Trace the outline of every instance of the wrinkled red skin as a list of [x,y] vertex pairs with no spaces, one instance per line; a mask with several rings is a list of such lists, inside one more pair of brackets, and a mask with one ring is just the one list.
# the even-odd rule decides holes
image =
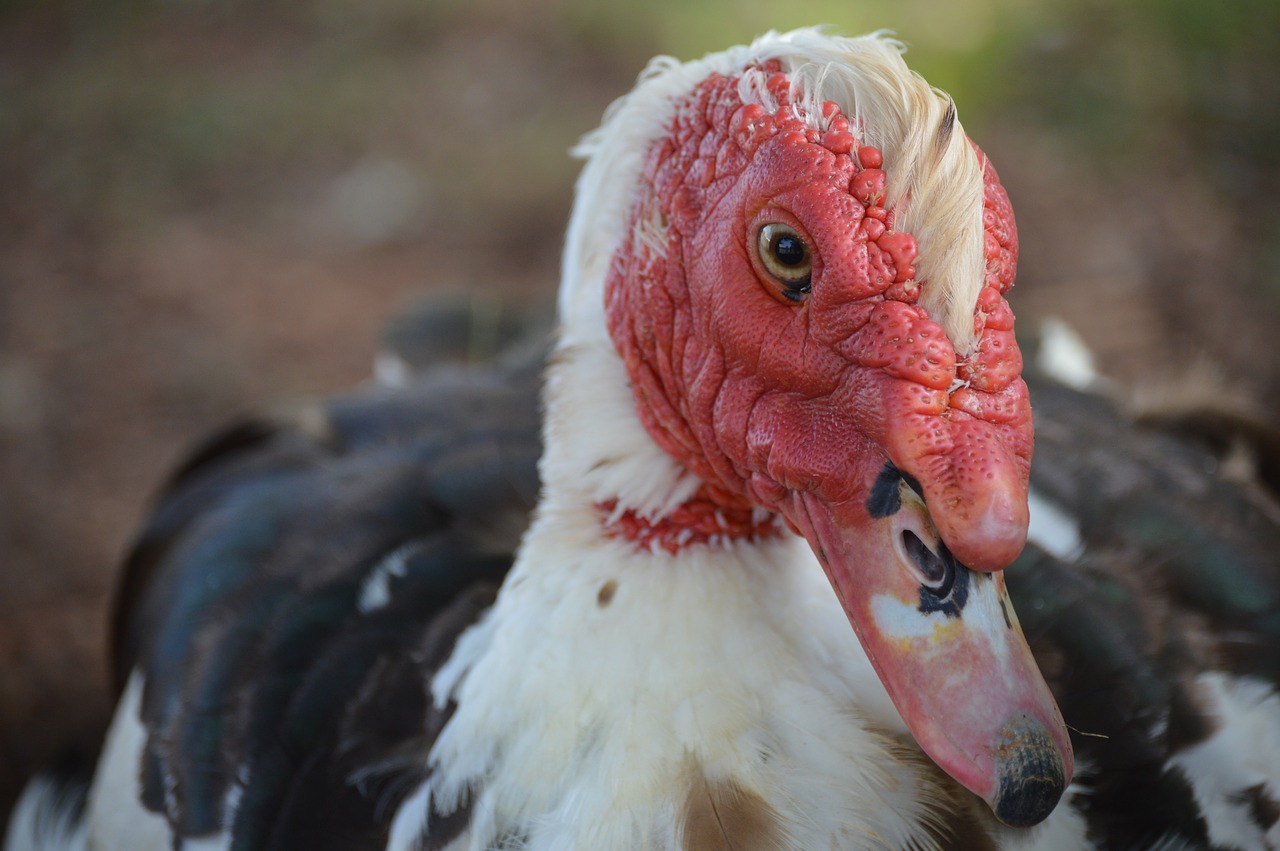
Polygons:
[[[729,508],[753,503],[781,509],[792,492],[810,492],[852,517],[865,515],[866,488],[887,459],[919,480],[937,530],[958,558],[976,570],[1001,570],[1015,558],[1025,542],[1027,481],[1033,442],[1030,409],[1005,293],[1013,283],[1018,245],[1011,207],[992,167],[985,166],[986,282],[973,317],[981,339],[976,353],[961,362],[941,327],[918,305],[915,236],[893,229],[893,211],[884,209],[885,184],[881,151],[860,145],[834,103],[823,105],[830,129],[811,130],[792,115],[785,76],[775,72],[768,85],[783,106],[773,115],[738,98],[738,80],[712,75],[681,104],[668,134],[652,145],[631,221],[666,224],[666,252],[656,253],[630,235],[616,253],[605,285],[609,330],[627,366],[641,419],[656,442],[706,481],[708,495]],[[786,300],[755,254],[756,233],[767,221],[790,224],[813,249],[812,293],[801,305]]]

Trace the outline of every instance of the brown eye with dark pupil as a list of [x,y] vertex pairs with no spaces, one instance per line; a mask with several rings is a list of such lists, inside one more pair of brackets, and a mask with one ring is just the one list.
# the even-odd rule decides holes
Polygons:
[[771,276],[783,287],[781,294],[789,300],[799,302],[810,292],[812,261],[809,250],[803,239],[791,227],[775,223],[766,225],[759,231],[758,252],[762,263]]

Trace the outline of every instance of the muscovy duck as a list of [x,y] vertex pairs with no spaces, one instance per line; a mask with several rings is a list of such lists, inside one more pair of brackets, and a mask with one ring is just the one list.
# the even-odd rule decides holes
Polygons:
[[[439,364],[402,386],[377,389],[223,433],[180,471],[130,556],[117,624],[121,701],[86,800],[58,809],[58,789],[34,783],[15,816],[8,846],[128,849],[1007,849],[1280,848],[1280,525],[1266,497],[1207,475],[1212,458],[1167,436],[1135,430],[1107,401],[1043,382],[1029,396],[1006,296],[1018,252],[1012,210],[992,166],[964,134],[952,103],[905,67],[898,44],[878,34],[853,40],[802,29],[687,63],[658,58],[586,142],[539,418],[540,346],[518,346],[482,369]],[[1037,462],[1032,466],[1031,398],[1036,401]]]

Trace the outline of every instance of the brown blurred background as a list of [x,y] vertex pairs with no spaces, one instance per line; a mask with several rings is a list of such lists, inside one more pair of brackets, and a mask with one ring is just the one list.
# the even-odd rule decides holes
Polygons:
[[550,298],[576,166],[565,152],[656,52],[693,57],[769,29],[828,22],[843,33],[892,28],[910,45],[909,62],[957,99],[962,120],[994,160],[1018,211],[1023,261],[1013,304],[1023,328],[1054,314],[1073,324],[1095,350],[1102,370],[1135,391],[1184,386],[1191,374],[1265,414],[1276,412],[1280,378],[1280,4],[1265,0],[1210,5],[1199,0],[1025,0],[796,2],[655,0],[646,4],[553,0],[0,0],[0,821],[27,773],[68,751],[94,748],[109,710],[104,663],[106,613],[115,569],[155,490],[193,441],[236,414],[301,396],[343,391],[366,378],[384,323],[426,292],[477,291],[517,302]]

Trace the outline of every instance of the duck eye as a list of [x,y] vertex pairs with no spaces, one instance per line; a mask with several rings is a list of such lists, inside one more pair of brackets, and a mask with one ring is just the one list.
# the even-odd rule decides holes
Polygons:
[[759,231],[757,249],[760,260],[766,270],[782,287],[781,294],[791,301],[800,302],[811,290],[812,257],[809,248],[797,232],[789,226],[777,223],[763,225]]

